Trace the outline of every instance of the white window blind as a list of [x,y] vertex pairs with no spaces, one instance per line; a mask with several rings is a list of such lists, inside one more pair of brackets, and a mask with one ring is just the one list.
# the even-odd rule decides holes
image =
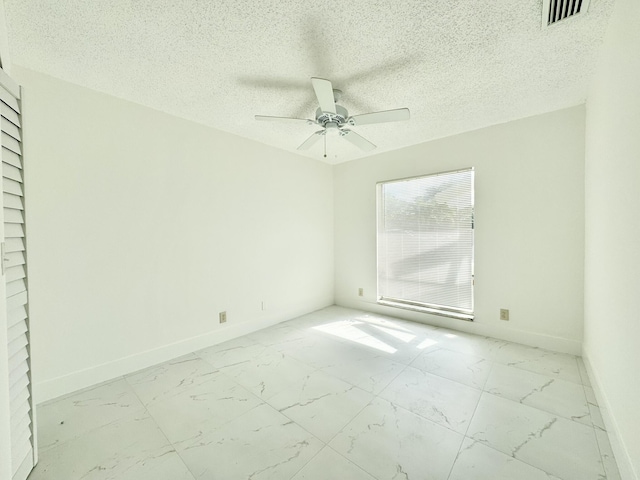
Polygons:
[[415,308],[472,319],[473,309],[473,291],[474,173],[472,169],[407,179],[378,183],[378,297],[380,302],[408,308]]

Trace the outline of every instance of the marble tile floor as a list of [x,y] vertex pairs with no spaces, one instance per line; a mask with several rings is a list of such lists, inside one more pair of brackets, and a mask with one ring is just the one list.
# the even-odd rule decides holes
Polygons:
[[336,479],[359,480],[616,480],[620,478],[592,388],[581,358],[334,306],[55,400],[39,406],[39,462],[29,480],[196,480],[304,480]]

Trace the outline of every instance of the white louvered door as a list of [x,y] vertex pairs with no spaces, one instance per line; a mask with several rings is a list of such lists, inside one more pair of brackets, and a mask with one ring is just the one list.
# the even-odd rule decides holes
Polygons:
[[30,356],[25,231],[24,200],[24,182],[22,152],[20,88],[4,74],[0,77],[0,114],[3,203],[4,224],[3,261],[2,269],[5,276],[9,382],[9,390],[11,453],[11,464],[12,480],[25,480],[35,464],[35,442],[34,413],[31,390]]

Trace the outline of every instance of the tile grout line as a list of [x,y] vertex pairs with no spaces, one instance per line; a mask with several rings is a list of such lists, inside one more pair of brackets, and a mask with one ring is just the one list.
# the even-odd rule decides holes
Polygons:
[[[520,462],[538,470],[548,475],[552,475],[562,480],[558,475],[550,472],[540,467],[522,459],[511,456],[489,444],[479,441],[477,441],[467,435],[468,431],[470,427],[480,402],[480,398],[477,404],[466,431],[464,437],[474,442],[479,442],[484,446],[501,454],[514,459]],[[492,362],[491,370],[483,387],[481,394],[486,394],[509,401],[519,404],[524,405],[517,401],[497,395],[485,390],[487,383],[493,369],[496,364],[504,365],[498,362]],[[547,414],[564,418],[562,416],[533,407],[529,405],[525,405],[526,406]],[[449,480],[450,477],[458,457],[457,455],[453,465],[446,480]],[[584,426],[588,428],[589,426],[566,418],[565,419]],[[462,450],[458,451],[458,456],[459,455]],[[464,438],[463,441],[464,444]],[[596,441],[597,444],[597,438]]]
[[[370,392],[373,398],[354,414],[350,420],[325,443],[325,447],[330,449],[335,452],[336,451],[328,445],[353,422],[367,407],[371,405],[373,401],[379,398],[379,394],[399,376],[410,365],[400,362],[393,362],[402,366],[399,372],[377,393]],[[339,452],[336,452],[337,453],[362,471],[376,479],[380,478],[349,459]],[[350,382],[344,380],[338,377],[336,377],[326,372],[322,372],[361,390],[366,391]],[[309,463],[308,461],[301,469]],[[323,370],[319,369],[317,370],[321,371]],[[380,357],[381,358],[387,358],[385,357]]]
[[[148,410],[147,406],[140,397],[133,386],[125,376],[122,376],[142,405],[145,411],[148,416],[153,422],[156,427],[160,432],[167,442],[170,447],[171,447],[194,480],[196,480],[196,476],[189,466],[184,460],[173,443],[169,439],[164,431],[157,422],[154,416]],[[197,358],[201,358],[199,357],[196,355]]]
[[[328,445],[351,424],[367,407],[371,405],[373,401],[379,398],[380,393],[386,389],[402,372],[404,372],[409,365],[405,363],[396,361],[395,363],[402,366],[398,373],[377,393],[370,392],[373,398],[368,402],[359,410],[355,413],[347,423],[326,442],[325,446],[335,452],[335,450]],[[380,479],[376,475],[370,472],[343,455],[339,452],[336,452],[341,456],[361,470],[376,479]],[[339,378],[325,372],[323,372],[346,383],[351,385],[354,387],[364,391],[363,389],[352,383]],[[379,358],[387,358],[381,356]],[[301,469],[304,468],[305,464]]]
[[472,414],[469,418],[469,422],[466,429],[464,434],[462,440],[455,458],[450,468],[447,476],[447,480],[449,479],[452,473],[456,463],[462,450],[462,446],[467,438],[467,434],[477,411],[480,402],[485,391],[484,389],[493,370],[495,362],[491,361],[491,365],[487,376],[480,392],[476,405]]

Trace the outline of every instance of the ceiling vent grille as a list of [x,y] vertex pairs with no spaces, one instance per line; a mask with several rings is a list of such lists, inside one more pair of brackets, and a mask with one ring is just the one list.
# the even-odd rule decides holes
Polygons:
[[543,0],[543,26],[549,26],[566,19],[587,11],[589,6],[590,0]]

